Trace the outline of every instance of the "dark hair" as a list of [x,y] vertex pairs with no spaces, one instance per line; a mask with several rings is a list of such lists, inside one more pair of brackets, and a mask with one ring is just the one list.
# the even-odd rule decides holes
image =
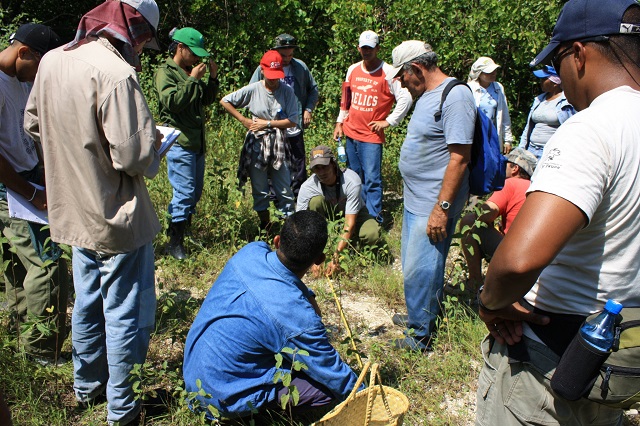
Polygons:
[[[612,62],[631,63],[637,67],[640,67],[640,35],[636,34],[629,35],[624,33],[623,35],[613,35],[609,37],[609,43],[595,43],[598,49]],[[640,6],[634,5],[629,7],[623,15],[622,22],[627,23],[640,24]]]
[[403,65],[402,69],[406,72],[406,71],[413,72],[411,68],[411,64],[415,63],[423,65],[428,71],[435,69],[437,66],[438,57],[436,53],[431,50],[409,61]]
[[175,56],[179,42],[174,40],[173,40],[169,46],[168,48],[168,52],[169,52],[171,56]]
[[518,176],[523,179],[530,180],[531,178],[531,176],[521,167],[516,163],[509,161],[507,162],[510,163],[516,166],[518,166]]
[[287,218],[280,233],[280,243],[279,250],[285,258],[283,263],[293,272],[297,272],[304,271],[312,265],[324,251],[328,239],[327,224],[326,220],[323,215],[317,212],[308,210],[303,210],[295,213]]

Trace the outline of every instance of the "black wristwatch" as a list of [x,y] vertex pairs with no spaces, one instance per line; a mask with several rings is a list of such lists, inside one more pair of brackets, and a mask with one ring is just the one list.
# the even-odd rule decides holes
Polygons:
[[451,203],[445,200],[439,202],[439,206],[443,209],[441,210],[447,211],[451,207]]
[[493,310],[486,307],[481,300],[481,294],[484,288],[484,284],[478,289],[477,296],[478,307],[485,312],[490,313],[496,312],[500,310],[498,309],[493,309]]

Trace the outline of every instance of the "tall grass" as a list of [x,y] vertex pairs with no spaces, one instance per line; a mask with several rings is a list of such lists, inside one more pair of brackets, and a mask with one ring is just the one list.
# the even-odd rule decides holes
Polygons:
[[[405,425],[425,424],[434,425],[472,424],[473,418],[476,379],[481,363],[479,344],[485,330],[474,313],[456,300],[446,298],[434,353],[428,356],[391,349],[387,340],[401,335],[402,328],[389,325],[392,312],[404,310],[402,275],[399,268],[402,203],[399,197],[401,181],[397,169],[397,153],[402,140],[392,133],[384,155],[384,178],[389,192],[385,204],[391,224],[384,234],[385,244],[382,254],[360,249],[350,251],[342,260],[345,271],[336,282],[338,295],[357,301],[366,295],[389,314],[385,326],[371,331],[365,321],[346,310],[360,352],[371,360],[381,363],[383,383],[398,388],[408,396],[411,404]],[[180,262],[163,253],[167,238],[162,232],[155,239],[158,305],[155,328],[147,363],[135,372],[140,396],[149,399],[160,389],[172,395],[159,414],[145,417],[146,424],[187,426],[204,424],[203,418],[190,412],[184,401],[187,397],[181,377],[181,367],[186,334],[206,294],[227,260],[246,243],[265,237],[259,233],[249,191],[241,192],[235,186],[236,167],[244,132],[237,122],[224,118],[214,120],[210,132],[204,193],[186,245],[190,253],[188,260]],[[106,418],[106,405],[102,404],[85,411],[77,410],[73,391],[73,370],[71,362],[58,368],[42,367],[27,360],[17,347],[16,337],[8,332],[9,313],[0,310],[0,388],[8,400],[16,425],[103,425]],[[354,357],[348,353],[345,330],[340,320],[333,297],[323,280],[310,280],[310,285],[315,288],[332,341],[346,360],[356,367]],[[148,181],[149,190],[164,227],[168,222],[165,210],[172,194],[164,169],[155,179]],[[307,132],[307,148],[323,143],[332,144],[330,136],[333,123],[314,123],[319,129]],[[292,424],[285,416],[274,420],[272,424]],[[67,340],[63,355],[69,356],[71,348]]]

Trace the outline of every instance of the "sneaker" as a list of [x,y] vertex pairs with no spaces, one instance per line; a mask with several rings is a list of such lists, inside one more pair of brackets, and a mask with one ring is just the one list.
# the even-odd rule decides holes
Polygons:
[[392,318],[392,320],[393,324],[399,326],[403,327],[407,327],[408,325],[408,315],[395,313]]
[[394,339],[390,341],[391,345],[395,347],[395,348],[424,353],[429,353],[433,352],[433,347],[429,344],[425,344],[420,340],[407,336],[409,337]]

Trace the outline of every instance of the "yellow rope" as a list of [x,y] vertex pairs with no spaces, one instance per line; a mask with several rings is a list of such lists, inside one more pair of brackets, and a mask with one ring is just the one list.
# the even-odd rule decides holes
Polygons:
[[350,327],[341,305],[340,301],[333,285],[333,281],[331,278],[327,277],[328,282],[336,303],[342,321],[345,326],[351,345],[351,347],[354,351],[359,368],[361,369],[363,368],[363,364],[355,343]]

